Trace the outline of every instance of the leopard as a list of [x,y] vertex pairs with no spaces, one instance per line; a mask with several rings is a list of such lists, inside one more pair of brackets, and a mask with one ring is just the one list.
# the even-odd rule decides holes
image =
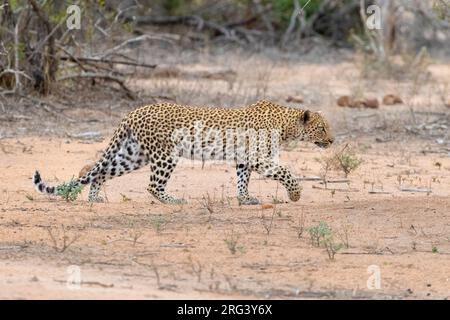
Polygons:
[[[237,198],[239,205],[253,205],[260,204],[259,200],[249,194],[248,188],[251,174],[255,172],[266,178],[277,181],[286,189],[289,199],[293,202],[300,200],[302,189],[299,180],[288,167],[279,164],[279,146],[294,141],[303,141],[312,143],[321,148],[328,148],[335,140],[329,124],[321,112],[278,104],[267,100],[259,100],[255,103],[240,107],[221,107],[191,106],[165,102],[157,103],[140,107],[132,111],[123,118],[102,155],[91,168],[74,181],[77,186],[91,185],[88,196],[88,202],[101,202],[105,200],[98,194],[102,186],[106,181],[149,165],[151,173],[147,190],[151,195],[164,204],[183,204],[188,202],[183,198],[178,198],[167,192],[167,185],[180,158],[186,158],[205,161],[226,156],[226,160],[231,162],[236,167],[237,181]],[[37,169],[33,177],[33,183],[38,192],[49,195],[58,195],[59,186],[52,186],[43,181]],[[216,134],[207,136],[208,130]]]

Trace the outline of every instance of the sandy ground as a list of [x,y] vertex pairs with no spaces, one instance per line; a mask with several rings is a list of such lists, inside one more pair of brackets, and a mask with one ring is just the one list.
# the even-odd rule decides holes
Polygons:
[[[0,298],[38,299],[43,298],[137,298],[150,299],[281,298],[300,299],[319,298],[442,299],[450,297],[450,110],[444,105],[449,98],[450,63],[432,60],[430,65],[401,70],[395,80],[382,74],[375,77],[363,76],[367,61],[347,50],[339,51],[318,47],[307,55],[268,49],[255,53],[239,50],[230,52],[206,53],[184,48],[149,48],[144,62],[159,64],[155,71],[137,70],[127,84],[141,95],[138,101],[126,101],[118,90],[102,91],[86,82],[72,82],[70,88],[58,88],[56,96],[36,98],[48,101],[47,108],[26,99],[18,98],[2,102],[0,116]],[[331,183],[326,187],[318,181],[303,181],[303,195],[298,203],[287,202],[287,195],[280,185],[253,175],[249,188],[266,206],[238,206],[235,196],[236,181],[234,167],[224,164],[183,162],[177,167],[169,184],[169,192],[189,200],[185,206],[162,205],[146,193],[149,176],[148,167],[108,182],[103,192],[107,203],[89,205],[86,189],[80,198],[71,203],[37,194],[32,185],[31,176],[37,168],[50,183],[66,181],[77,174],[82,167],[96,160],[122,117],[135,107],[156,101],[170,101],[189,105],[240,106],[263,98],[286,105],[324,111],[337,137],[333,150],[321,150],[309,144],[294,145],[282,152],[281,160],[299,176],[316,177],[324,170],[318,160],[348,144],[363,161],[360,167],[349,175],[349,183]],[[336,107],[336,99],[341,95],[381,98],[390,93],[399,95],[405,103],[393,106],[381,105],[379,109],[354,109]],[[332,261],[323,246],[314,246],[306,229],[325,221],[332,229],[334,243],[343,245]],[[288,96],[303,96],[304,103],[285,102]],[[343,179],[342,172],[330,171],[328,179]],[[87,133],[97,138],[85,141],[74,138]],[[402,187],[418,191],[431,188],[431,192],[404,192]]]
[[[251,193],[262,200],[267,206],[238,206],[235,196],[235,169],[225,164],[207,163],[202,170],[201,163],[184,161],[178,166],[169,185],[170,193],[187,198],[189,204],[181,206],[171,206],[158,203],[146,192],[148,169],[143,169],[108,182],[103,190],[109,202],[89,205],[85,189],[80,199],[71,203],[37,194],[32,187],[31,176],[36,168],[50,182],[64,181],[76,176],[81,168],[95,159],[108,141],[92,142],[55,138],[29,137],[1,140],[0,167],[2,176],[0,186],[0,298],[34,299],[87,298],[175,298],[211,299],[220,298],[446,298],[450,297],[450,159],[447,154],[422,154],[419,145],[406,155],[393,144],[382,143],[359,153],[365,162],[349,177],[350,183],[329,184],[327,189],[318,181],[303,181],[303,197],[298,203],[287,202],[287,194],[278,184],[253,175],[250,186]],[[307,144],[301,144],[296,149],[282,152],[281,160],[300,176],[313,177],[320,172],[319,158],[333,150],[324,151]],[[324,248],[313,246],[306,228],[317,224],[322,221],[332,227],[336,242],[347,244],[330,260]],[[400,180],[402,187],[431,188],[432,193],[400,192]],[[373,271],[379,270],[380,288],[368,287],[368,280],[378,276]],[[340,173],[331,171],[330,178],[343,178]],[[368,191],[382,191],[386,193],[372,194]]]

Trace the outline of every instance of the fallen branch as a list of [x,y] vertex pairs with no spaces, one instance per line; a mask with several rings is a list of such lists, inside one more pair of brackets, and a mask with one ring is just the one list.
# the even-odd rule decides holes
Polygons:
[[348,189],[332,188],[333,189],[325,188],[313,185],[312,188],[317,189],[331,191],[348,192],[359,192],[359,190],[357,189]]
[[[43,109],[56,117],[60,117],[64,118],[68,121],[74,123],[77,121],[67,116],[62,113],[62,109],[57,107],[51,103],[31,96],[29,95],[25,95],[21,94],[20,96],[25,99],[29,100],[34,103],[40,106],[42,106]],[[54,109],[59,109],[58,111],[52,110]],[[53,109],[49,108],[52,107]]]
[[62,60],[67,60],[75,62],[81,66],[81,61],[93,62],[104,63],[117,64],[134,66],[147,68],[151,68],[153,69],[157,67],[157,65],[155,64],[149,64],[133,62],[129,61],[117,60],[103,58],[87,57],[76,57],[72,55],[68,56],[63,56],[59,58]]
[[324,181],[323,177],[313,176],[311,177],[297,177],[297,180],[304,181],[321,181],[318,183],[322,184],[327,183],[348,183],[351,181],[348,179],[328,179]]
[[59,49],[60,49],[65,52],[68,56],[69,57],[61,57],[61,60],[69,60],[74,62],[84,71],[88,71],[82,63],[74,56],[67,50],[62,46],[61,45],[57,45]]
[[0,121],[4,121],[9,122],[23,120],[32,120],[32,117],[21,115],[7,115],[5,116],[0,116]]
[[[0,72],[0,77],[4,75],[5,74],[13,74],[17,77],[19,75],[20,75],[30,80],[34,80],[29,76],[25,73],[25,72],[8,68],[9,69],[5,69]],[[17,79],[16,81],[18,81]]]
[[383,191],[368,191],[369,194],[391,194],[391,192]]
[[145,34],[146,35],[142,35],[135,38],[129,39],[110,49],[109,49],[102,53],[97,55],[100,59],[103,59],[108,56],[116,52],[129,45],[137,42],[141,42],[145,40],[157,40],[166,41],[172,44],[174,40],[179,40],[179,37],[174,35],[162,34],[155,35]]
[[125,85],[124,80],[124,79],[108,74],[104,73],[100,73],[84,72],[85,73],[68,75],[58,78],[57,81],[62,81],[74,79],[79,78],[102,79],[112,81],[118,84],[124,90],[126,94],[130,99],[135,100],[136,98],[133,92]]
[[257,13],[249,17],[239,21],[235,22],[231,22],[226,24],[225,27],[230,28],[236,27],[249,24],[255,21],[265,14],[271,11],[272,10],[272,6],[270,4],[264,7],[262,6],[260,2],[256,1],[253,1],[256,7],[257,11]]
[[74,134],[66,133],[68,137],[75,139],[91,140],[94,139],[100,139],[102,138],[102,134],[100,132],[96,132],[95,131],[91,132],[87,132],[76,134]]
[[[110,288],[114,287],[114,284],[106,284],[96,281],[82,281],[80,284],[80,286],[86,285],[87,286],[99,286],[103,288]],[[67,283],[67,280],[65,280],[53,279],[53,281],[60,283]]]
[[323,178],[317,176],[313,176],[311,177],[297,177],[297,180],[306,181],[323,181]]
[[137,25],[146,25],[144,24],[160,25],[183,24],[196,27],[200,31],[204,28],[209,29],[217,33],[230,37],[230,31],[225,27],[219,25],[210,21],[206,21],[198,16],[192,15],[190,16],[166,16],[168,17],[160,16],[135,16],[131,18]]
[[[351,181],[348,179],[337,179],[333,180],[326,180],[325,182],[323,181],[319,182],[320,184],[331,183],[348,183]],[[323,180],[322,178],[321,180]]]
[[428,193],[432,193],[432,191],[431,189],[423,188],[400,188],[400,191],[405,192],[411,192]]
[[106,284],[96,281],[82,281],[80,285],[97,286],[99,286],[103,288],[110,288],[114,287],[114,284]]
[[420,152],[424,154],[424,155],[429,154],[446,154],[450,152],[450,149],[446,148],[448,149],[434,150],[421,150]]

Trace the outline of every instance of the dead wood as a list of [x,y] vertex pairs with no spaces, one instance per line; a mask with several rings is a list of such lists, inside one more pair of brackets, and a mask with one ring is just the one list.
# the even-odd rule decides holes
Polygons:
[[427,188],[400,188],[400,191],[405,192],[411,192],[428,193],[432,193],[432,190]]
[[116,53],[118,51],[132,44],[141,42],[146,41],[153,40],[166,41],[173,44],[174,39],[175,40],[179,40],[180,36],[169,34],[145,34],[134,38],[128,39],[124,41],[118,45],[103,52],[96,55],[97,58],[102,59],[106,58],[106,57]]
[[383,191],[368,191],[369,194],[391,194],[391,192]]
[[151,64],[141,63],[129,61],[117,60],[104,58],[86,57],[76,57],[72,55],[67,55],[69,56],[63,56],[59,59],[63,60],[67,60],[75,62],[80,65],[81,68],[82,66],[82,61],[91,62],[103,63],[112,64],[117,64],[134,66],[153,69],[157,67],[157,65],[155,64]]
[[348,189],[334,188],[326,188],[313,185],[312,188],[317,189],[330,191],[347,192],[359,192],[359,190],[357,189],[352,188]]
[[204,29],[209,29],[217,34],[224,35],[228,37],[230,36],[230,32],[228,28],[225,27],[213,22],[207,21],[198,16],[192,15],[185,16],[139,16],[133,17],[133,21],[138,25],[167,25],[182,24],[190,26],[196,27],[198,31],[202,31]]
[[126,81],[123,78],[112,75],[111,74],[103,73],[84,72],[79,74],[74,74],[63,76],[57,79],[57,81],[62,81],[74,79],[78,78],[101,79],[111,81],[116,83],[124,90],[126,94],[130,99],[134,100],[137,98],[136,97],[132,90],[127,87],[124,82]]

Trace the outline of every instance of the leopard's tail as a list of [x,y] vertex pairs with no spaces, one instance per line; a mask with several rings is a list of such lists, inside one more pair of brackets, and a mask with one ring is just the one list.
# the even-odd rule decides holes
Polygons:
[[[49,185],[43,181],[39,172],[35,171],[33,178],[33,183],[37,191],[44,194],[53,195],[57,195],[58,193],[58,187],[60,187],[63,185],[51,186]],[[88,171],[88,173],[87,174],[73,181],[73,187],[89,184],[91,182],[91,178]]]
[[[116,131],[103,156],[94,165],[89,171],[82,176],[72,182],[71,186],[74,187],[86,185],[91,183],[99,173],[102,168],[102,164],[108,157],[109,152],[116,145],[120,144],[119,142],[124,139],[128,138],[131,134],[131,129],[123,122]],[[53,195],[58,195],[58,189],[64,185],[62,184],[55,186],[50,186],[42,180],[40,173],[36,170],[33,179],[33,183],[37,191],[44,194]]]

